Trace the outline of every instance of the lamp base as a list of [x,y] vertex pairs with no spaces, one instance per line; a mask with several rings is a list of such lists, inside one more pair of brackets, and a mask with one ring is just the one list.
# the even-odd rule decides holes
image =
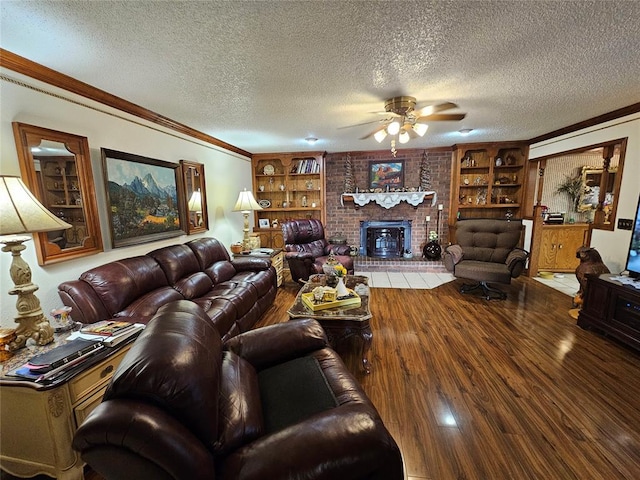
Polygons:
[[4,237],[0,242],[5,244],[1,251],[11,252],[13,258],[10,268],[10,275],[15,287],[7,293],[11,295],[17,295],[16,307],[19,312],[14,321],[19,325],[16,330],[16,338],[8,344],[9,350],[13,351],[25,346],[27,340],[32,337],[38,345],[45,345],[53,341],[53,329],[42,311],[39,300],[34,293],[39,288],[31,280],[31,271],[29,266],[19,253],[26,248],[22,243],[30,237]]
[[41,309],[40,312],[29,316],[16,317],[15,322],[19,324],[15,333],[16,339],[8,344],[8,350],[14,351],[25,346],[28,339],[31,338],[39,345],[45,345],[54,341],[54,331]]

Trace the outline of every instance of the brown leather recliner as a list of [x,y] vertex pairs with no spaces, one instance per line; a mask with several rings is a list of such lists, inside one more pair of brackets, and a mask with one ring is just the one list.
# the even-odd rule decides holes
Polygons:
[[331,245],[325,237],[324,228],[321,222],[316,219],[296,219],[286,221],[281,224],[285,247],[285,257],[288,263],[291,274],[293,280],[301,283],[308,280],[310,275],[323,273],[323,266],[332,251],[336,258],[347,270],[348,274],[354,274],[354,264],[353,259],[350,255],[350,245]]
[[489,285],[489,283],[510,284],[512,278],[517,278],[524,270],[528,256],[528,252],[518,248],[523,230],[522,220],[518,219],[509,220],[497,219],[465,219],[456,221],[455,232],[457,244],[451,245],[446,248],[443,257],[445,267],[457,277],[473,280],[477,283],[463,285],[460,290],[463,294],[481,287],[486,300],[490,300],[492,294],[501,299],[506,299],[506,294],[502,291]]
[[339,357],[328,345],[324,330],[315,320],[307,319],[286,322],[241,333],[223,344],[207,314],[195,303],[182,300],[162,306],[137,339],[115,372],[102,401],[89,415],[74,435],[73,447],[81,453],[82,459],[107,480],[262,480],[266,479],[351,480],[403,480],[403,463],[399,448],[383,424],[378,412]]

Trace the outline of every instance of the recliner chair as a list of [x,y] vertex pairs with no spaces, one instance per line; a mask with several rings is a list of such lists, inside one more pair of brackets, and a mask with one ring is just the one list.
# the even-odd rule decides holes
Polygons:
[[524,227],[521,220],[485,219],[466,219],[456,221],[456,244],[446,247],[443,257],[445,267],[458,278],[474,280],[475,284],[464,284],[459,291],[464,293],[481,288],[486,299],[492,299],[491,293],[495,294],[497,298],[506,299],[506,293],[488,284],[491,283],[510,284],[512,278],[516,278],[523,272],[529,253],[518,247]]
[[347,270],[348,274],[354,274],[354,263],[350,253],[350,245],[333,245],[326,240],[322,223],[316,219],[295,219],[286,221],[281,224],[285,247],[285,257],[288,263],[293,281],[300,283],[306,282],[310,275],[323,273],[323,266],[332,251],[336,258]]

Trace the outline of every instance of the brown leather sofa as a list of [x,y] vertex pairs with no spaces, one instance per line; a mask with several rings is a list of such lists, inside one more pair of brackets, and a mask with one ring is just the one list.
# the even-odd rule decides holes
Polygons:
[[59,285],[59,295],[65,305],[72,307],[71,315],[74,321],[92,323],[111,318],[120,318],[134,322],[147,323],[160,307],[172,301],[186,299],[202,307],[214,323],[223,339],[229,338],[252,327],[274,301],[277,291],[276,273],[269,260],[263,258],[247,257],[231,260],[227,251],[217,239],[210,237],[202,237],[183,244],[169,246],[154,250],[145,255],[118,260],[89,270],[81,274],[78,280],[68,281]]
[[353,259],[350,255],[350,245],[333,245],[327,241],[322,223],[316,219],[294,219],[285,221],[281,225],[285,246],[285,255],[293,280],[301,283],[307,281],[310,275],[323,273],[323,266],[332,251],[336,258],[347,270],[349,274],[354,274],[354,264]]
[[178,301],[162,307],[135,342],[115,372],[100,405],[95,408],[76,432],[73,445],[84,461],[107,480],[266,480],[304,479],[331,480],[402,480],[403,464],[399,448],[383,424],[377,411],[339,357],[328,345],[326,336],[320,325],[313,319],[296,320],[256,329],[238,335],[223,343],[208,317],[194,302]]

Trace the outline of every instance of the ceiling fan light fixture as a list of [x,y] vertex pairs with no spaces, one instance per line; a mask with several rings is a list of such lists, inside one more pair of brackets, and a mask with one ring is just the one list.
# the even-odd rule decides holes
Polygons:
[[410,139],[409,133],[405,130],[403,129],[400,133],[398,139],[399,139],[399,143],[404,144],[408,143]]
[[473,130],[474,129],[466,128],[464,129],[459,130],[459,133],[463,136],[468,136]]
[[387,131],[390,135],[394,135],[398,133],[400,130],[400,123],[397,121],[392,121],[387,127]]
[[308,137],[304,139],[308,144],[312,145],[316,143],[318,140],[318,138],[312,137]]
[[381,129],[383,130],[380,130],[374,134],[374,137],[377,142],[380,143],[386,138],[387,134],[386,129]]
[[428,129],[428,124],[417,123],[412,126],[412,127],[415,132],[421,137],[425,135]]

